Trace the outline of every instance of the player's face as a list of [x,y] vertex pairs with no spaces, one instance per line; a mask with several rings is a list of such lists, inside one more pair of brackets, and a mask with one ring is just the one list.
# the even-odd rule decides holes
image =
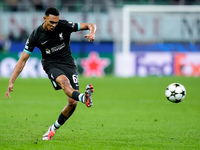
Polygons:
[[45,16],[44,19],[45,22],[43,27],[44,27],[45,30],[49,31],[53,31],[57,25],[59,20],[59,16],[49,15],[50,16]]

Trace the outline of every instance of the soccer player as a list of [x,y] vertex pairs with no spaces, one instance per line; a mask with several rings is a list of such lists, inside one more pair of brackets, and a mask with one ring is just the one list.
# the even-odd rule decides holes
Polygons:
[[14,69],[9,82],[8,88],[5,94],[5,100],[8,96],[10,99],[10,92],[13,91],[13,86],[14,82],[19,75],[23,69],[27,61],[34,49],[34,47],[38,47],[41,51],[42,56],[42,60],[41,60],[43,68],[47,74],[52,83],[53,87],[57,90],[62,89],[67,96],[68,100],[68,104],[64,108],[55,123],[49,127],[48,131],[43,135],[43,140],[51,140],[55,133],[67,120],[73,113],[77,105],[78,100],[83,103],[88,107],[91,107],[93,104],[92,99],[93,87],[90,83],[86,87],[85,93],[79,93],[79,83],[77,69],[73,58],[71,54],[70,44],[70,36],[72,32],[83,30],[89,30],[90,33],[83,36],[88,39],[89,42],[94,41],[96,29],[96,25],[91,23],[80,23],[70,22],[66,20],[59,20],[59,11],[55,8],[51,7],[46,9],[43,24],[37,27],[28,38],[23,52]]

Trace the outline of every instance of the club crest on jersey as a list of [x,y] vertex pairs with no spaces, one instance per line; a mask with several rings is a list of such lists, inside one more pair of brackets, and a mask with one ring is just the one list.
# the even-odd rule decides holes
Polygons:
[[59,34],[60,40],[61,40],[65,39],[63,37],[63,33],[62,32]]
[[47,48],[45,49],[46,53],[46,54],[50,54],[52,52]]

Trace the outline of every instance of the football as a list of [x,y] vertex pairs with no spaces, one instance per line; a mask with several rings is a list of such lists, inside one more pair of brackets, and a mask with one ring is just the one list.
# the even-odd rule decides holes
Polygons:
[[171,84],[167,87],[165,91],[165,95],[170,102],[177,103],[181,102],[185,97],[186,95],[186,90],[184,86],[182,84],[178,83],[173,83]]

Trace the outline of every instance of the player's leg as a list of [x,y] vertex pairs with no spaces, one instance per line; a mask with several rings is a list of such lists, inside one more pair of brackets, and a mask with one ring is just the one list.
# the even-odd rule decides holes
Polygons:
[[[65,75],[61,75],[56,78],[56,82],[63,90],[68,97],[68,103],[62,111],[55,123],[49,127],[48,131],[44,134],[42,139],[45,140],[51,140],[55,133],[57,129],[59,129],[67,120],[73,113],[77,105],[78,100],[83,102],[85,101],[87,106],[90,107],[92,106],[92,101],[91,96],[93,92],[93,88],[91,84],[87,85],[85,92],[85,94],[82,94],[77,91],[79,90],[74,90],[71,85],[69,80]],[[74,98],[74,99],[72,98],[73,96]],[[74,100],[75,99],[77,100]]]
[[[64,108],[59,116],[58,120],[54,123],[54,126],[52,126],[52,130],[54,131],[54,134],[58,128],[59,129],[69,118],[74,112],[76,108],[77,104],[77,101],[69,97],[68,98],[68,103]],[[92,105],[92,101],[91,97],[90,97],[93,91],[93,87],[92,90],[92,92],[90,91],[92,86],[93,85],[89,84],[86,89],[86,93],[85,96],[89,98],[87,99],[90,99],[90,101],[89,105]]]
[[83,94],[78,92],[78,90],[74,90],[79,88],[80,87],[74,88],[72,88],[72,86],[75,87],[72,85],[71,85],[70,81],[65,75],[61,75],[56,78],[56,82],[63,90],[68,97],[72,98],[77,101],[82,101],[81,97],[85,95]]
[[74,112],[76,108],[77,104],[77,103],[78,102],[73,99],[69,97],[68,98],[68,102],[67,104],[63,109],[61,113],[56,121],[52,127],[52,129],[54,132],[55,133],[57,129],[59,129],[69,118]]
[[42,139],[45,140],[51,140],[52,138],[56,132],[56,130],[60,128],[69,118],[74,112],[76,108],[77,104],[77,103],[78,102],[73,99],[69,97],[68,98],[68,102],[67,104],[62,111],[55,123],[49,127],[48,131],[44,134]]
[[93,87],[91,84],[87,85],[85,92],[85,94],[79,93],[78,90],[79,89],[78,76],[76,72],[76,70],[72,70],[69,68],[66,69],[66,71],[61,70],[57,68],[54,68],[49,71],[48,70],[48,75],[51,80],[53,85],[56,90],[60,89],[64,89],[63,90],[68,97],[68,103],[66,107],[64,108],[56,121],[53,125],[49,127],[49,129],[43,136],[43,140],[51,140],[51,139],[54,135],[57,129],[66,122],[68,118],[72,115],[76,107],[78,101],[80,101],[86,104],[88,106],[86,107],[91,107],[93,105],[91,97],[93,92]]
[[[51,140],[55,133],[57,129],[59,129],[68,119],[73,113],[74,112],[77,105],[77,101],[71,98],[72,97],[72,93],[75,91],[72,87],[70,83],[68,78],[64,75],[61,75],[56,78],[56,82],[63,90],[68,97],[66,98],[68,98],[68,102],[67,104],[62,111],[55,123],[49,127],[48,131],[44,134],[42,139],[45,140]],[[77,92],[79,91],[77,90],[76,90]]]
[[76,101],[73,99],[69,97],[68,98],[68,104],[63,108],[62,113],[66,118],[67,119],[72,115],[75,110],[77,105],[77,101]]
[[73,99],[69,97],[68,98],[68,103],[63,109],[57,121],[56,123],[55,121],[55,125],[54,123],[56,129],[57,129],[67,121],[69,117],[73,114],[75,110],[77,105],[77,101],[76,101]]
[[[86,104],[87,107],[91,107],[93,104],[92,100],[93,86],[90,84],[89,83],[86,87],[85,94],[79,93],[78,90],[74,90],[72,87],[73,87],[78,89],[79,87],[77,88],[78,83],[78,77],[75,82],[74,79],[70,79],[70,80],[64,75],[60,75],[56,80],[56,81],[63,90],[67,96],[68,96],[77,101],[80,101]],[[72,86],[71,85],[72,83]]]

